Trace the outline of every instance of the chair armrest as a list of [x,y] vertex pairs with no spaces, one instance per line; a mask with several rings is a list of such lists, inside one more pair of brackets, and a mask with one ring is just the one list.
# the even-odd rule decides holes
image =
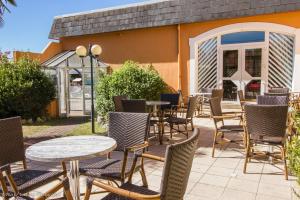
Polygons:
[[103,189],[109,192],[125,197],[133,199],[153,200],[160,200],[160,194],[154,195],[146,195],[134,192],[133,192],[120,188],[109,185],[100,181],[94,180],[92,184]]
[[7,165],[0,166],[0,173],[3,172],[5,172],[9,174],[11,173],[11,169],[9,164],[5,164]]
[[149,147],[149,143],[146,141],[142,144],[140,144],[129,147],[125,150],[133,152],[144,149],[148,147]]
[[141,157],[146,158],[158,161],[164,162],[165,160],[165,158],[161,157],[146,153],[142,153],[142,154],[137,156]]

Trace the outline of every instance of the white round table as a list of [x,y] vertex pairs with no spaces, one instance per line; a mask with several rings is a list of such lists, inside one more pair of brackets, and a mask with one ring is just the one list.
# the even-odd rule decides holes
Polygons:
[[71,187],[71,191],[75,200],[80,200],[79,167],[79,160],[81,160],[93,158],[107,154],[115,149],[117,145],[115,140],[111,138],[103,136],[71,136],[69,137],[65,137],[53,139],[37,143],[27,148],[26,153],[27,158],[35,161],[46,162],[57,162],[70,161],[70,167],[69,176]]

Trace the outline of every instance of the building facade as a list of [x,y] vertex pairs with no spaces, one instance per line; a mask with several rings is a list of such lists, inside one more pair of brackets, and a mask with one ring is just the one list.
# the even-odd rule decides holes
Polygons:
[[296,0],[230,0],[158,0],[144,3],[72,14],[55,17],[53,23],[49,37],[58,41],[49,45],[39,56],[43,62],[60,53],[73,50],[79,45],[98,44],[103,47],[102,61],[114,69],[118,68],[125,60],[133,60],[143,64],[152,64],[157,70],[169,86],[176,90],[180,89],[186,95],[197,93],[203,88],[224,88],[224,100],[237,100],[236,90],[243,90],[248,98],[252,98],[272,87],[288,87],[294,91],[300,91],[300,23],[300,1]]

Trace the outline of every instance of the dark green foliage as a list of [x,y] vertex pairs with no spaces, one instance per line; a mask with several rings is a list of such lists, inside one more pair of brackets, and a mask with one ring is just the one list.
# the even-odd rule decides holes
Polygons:
[[287,150],[287,157],[289,161],[289,167],[293,175],[295,175],[297,178],[298,183],[300,184],[300,137],[299,133],[300,129],[300,113],[297,113],[293,115],[293,116],[295,124],[294,125],[297,130],[297,134],[291,138],[293,139],[288,143]]
[[106,75],[102,77],[98,83],[96,90],[97,95],[96,98],[97,107],[97,111],[100,116],[105,119],[108,112],[114,110],[114,107],[112,99],[113,96],[122,95],[126,95],[132,99],[139,99],[154,100],[159,99],[160,94],[166,89],[166,85],[158,73],[154,70],[152,66],[144,67],[139,67],[138,64],[132,61],[126,61],[120,69],[115,71],[110,75]]
[[55,97],[55,88],[54,84],[50,78],[41,71],[41,68],[38,63],[29,59],[24,58],[16,62],[11,62],[4,57],[0,57],[0,118],[15,116],[21,116],[25,119],[31,119],[34,121],[39,117],[44,116],[46,107]]

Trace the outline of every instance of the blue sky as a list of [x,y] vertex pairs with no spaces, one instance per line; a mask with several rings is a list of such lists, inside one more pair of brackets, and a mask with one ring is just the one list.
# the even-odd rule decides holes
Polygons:
[[53,17],[58,15],[91,10],[102,8],[146,1],[147,0],[16,0],[18,5],[14,7],[9,6],[11,13],[5,13],[4,17],[5,23],[3,27],[0,27],[0,51],[14,50],[18,50],[38,52],[42,51],[48,42],[48,36],[52,23]]

